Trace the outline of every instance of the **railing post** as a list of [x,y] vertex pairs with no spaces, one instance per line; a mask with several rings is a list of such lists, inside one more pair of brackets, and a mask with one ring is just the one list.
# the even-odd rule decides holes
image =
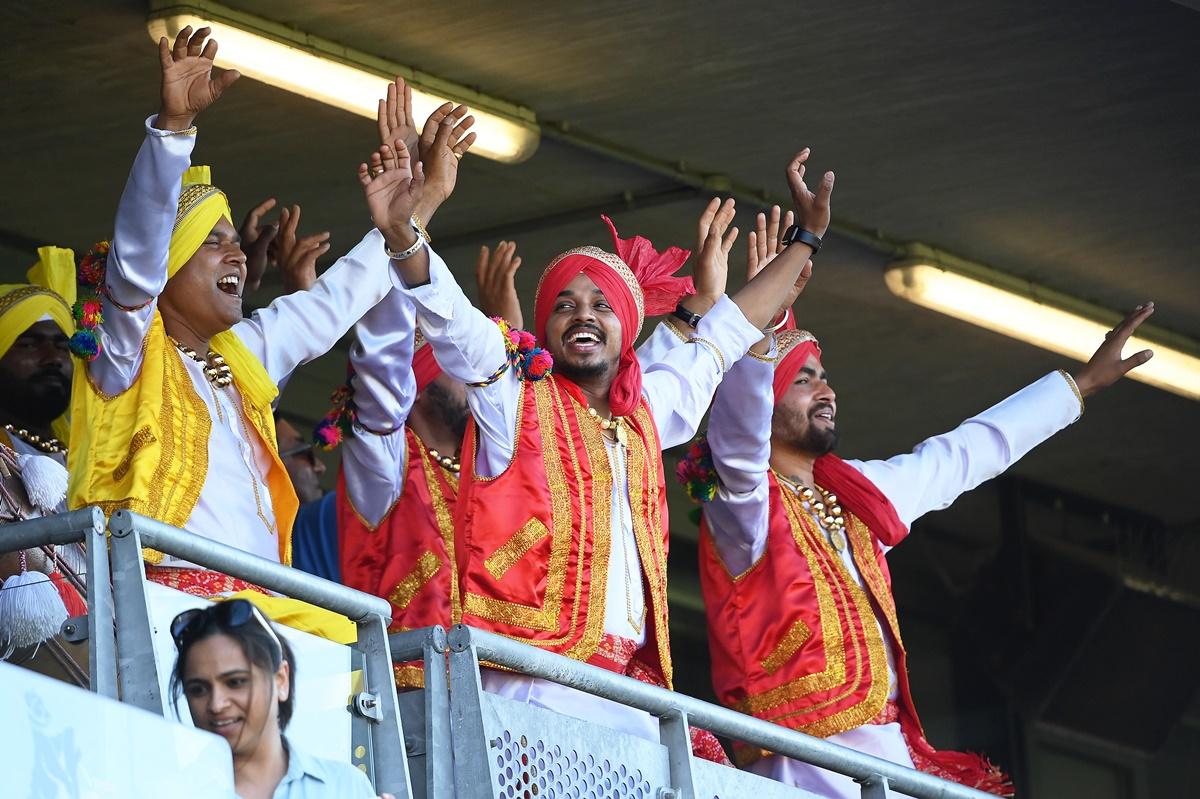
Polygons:
[[454,771],[455,792],[458,799],[482,799],[492,796],[492,781],[489,754],[490,742],[486,741],[482,710],[482,687],[478,660],[470,628],[456,624],[449,633],[450,661],[450,705],[454,739],[455,766]]
[[676,710],[660,717],[660,742],[667,748],[670,768],[671,784],[675,792],[673,799],[696,799],[696,792],[694,783],[690,728],[686,712]]
[[127,510],[114,512],[110,520],[112,549],[111,560],[116,617],[119,621],[116,626],[116,634],[120,692],[122,701],[163,716],[167,715],[168,703],[161,692],[150,619],[140,538],[133,519]]
[[375,791],[380,793],[388,792],[402,799],[409,799],[413,796],[407,766],[403,728],[399,712],[391,656],[384,619],[375,614],[358,621],[358,640],[355,646],[363,655],[364,690],[373,695],[373,712],[367,716],[371,725],[371,749]]
[[423,647],[426,767],[426,799],[454,799],[454,770],[453,744],[451,736],[450,703],[446,656],[448,641],[445,629],[439,625],[429,629]]
[[889,787],[889,783],[887,778],[879,775],[875,775],[863,780],[858,780],[862,786],[861,791],[861,795],[862,799],[890,799],[893,795]]
[[92,525],[83,531],[87,566],[86,582],[88,614],[89,678],[91,691],[116,700],[118,696],[113,590],[110,578],[108,548],[105,517],[100,508],[92,507]]

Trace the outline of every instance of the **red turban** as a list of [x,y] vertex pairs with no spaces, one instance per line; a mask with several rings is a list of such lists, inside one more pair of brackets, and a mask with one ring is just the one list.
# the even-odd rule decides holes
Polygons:
[[418,393],[424,391],[443,371],[434,356],[433,349],[418,329],[415,335],[414,351],[412,361],[412,367],[414,374]]
[[580,273],[587,275],[599,288],[621,323],[622,341],[617,375],[610,389],[609,401],[613,415],[623,416],[633,412],[641,396],[641,368],[636,357],[634,346],[646,316],[657,316],[673,311],[682,296],[696,293],[691,278],[673,277],[690,255],[689,251],[672,246],[660,254],[649,240],[639,236],[621,240],[610,218],[601,216],[611,231],[617,255],[590,246],[570,250],[557,256],[547,267],[540,280],[535,297],[535,333],[542,342],[546,342],[546,325],[558,294]]
[[[837,496],[840,504],[864,522],[871,531],[887,546],[896,546],[908,533],[890,500],[863,474],[831,452],[816,459],[813,470],[815,482]],[[786,329],[777,335],[778,357],[776,361],[773,383],[774,402],[778,405],[791,386],[797,374],[811,356],[821,359],[821,352],[818,341],[809,331]]]

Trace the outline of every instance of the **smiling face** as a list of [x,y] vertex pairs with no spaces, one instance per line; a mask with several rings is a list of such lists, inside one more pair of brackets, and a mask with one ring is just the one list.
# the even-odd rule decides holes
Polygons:
[[0,394],[0,408],[24,424],[45,425],[64,413],[70,401],[72,366],[67,337],[53,321],[39,321],[27,328],[0,359],[0,384],[4,387]]
[[772,421],[772,436],[793,446],[801,451],[818,457],[833,451],[836,447],[838,437],[835,424],[836,410],[836,396],[827,381],[827,374],[816,355],[811,355],[795,376],[792,384],[776,406]]
[[581,273],[573,278],[556,297],[545,329],[545,345],[553,357],[556,371],[577,382],[581,379],[593,380],[608,375],[615,376],[622,347],[622,333],[620,321],[604,295],[590,277]]
[[263,747],[282,745],[278,714],[279,702],[287,699],[289,691],[288,664],[285,660],[273,674],[250,661],[240,643],[228,635],[218,633],[199,640],[190,646],[182,681],[183,689],[195,726],[225,738],[230,746],[235,760],[251,757]]
[[228,220],[221,217],[202,245],[168,282],[158,300],[159,308],[168,319],[177,319],[202,338],[207,339],[231,327],[242,319],[242,305],[241,294],[246,275],[246,255],[241,251],[238,232]]

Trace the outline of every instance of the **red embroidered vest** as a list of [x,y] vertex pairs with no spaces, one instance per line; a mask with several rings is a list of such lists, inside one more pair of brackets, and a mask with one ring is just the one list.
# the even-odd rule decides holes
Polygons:
[[[503,473],[491,479],[474,474],[476,442],[474,423],[469,427],[462,457],[462,477],[456,522],[456,549],[461,605],[456,621],[502,634],[565,656],[607,667],[608,662],[598,651],[603,632],[612,525],[612,473],[599,425],[553,375],[542,380],[522,382],[513,459]],[[666,595],[667,520],[666,497],[659,438],[645,400],[628,419],[627,465],[632,521],[648,599],[646,644],[634,658],[658,674],[669,686],[671,678]]]
[[[340,569],[344,585],[390,600],[393,610],[391,631],[395,632],[440,624],[448,628],[457,616],[457,575],[454,568],[453,518],[459,479],[435,462],[415,433],[406,425],[406,452],[403,487],[399,499],[376,526],[370,526],[354,507],[345,486],[344,473],[338,481],[337,500]],[[398,687],[421,687],[424,679],[420,664],[402,664],[395,669]]]
[[[764,555],[742,575],[730,575],[720,557],[706,523],[702,524],[700,547],[702,588],[706,609],[715,690],[722,704],[765,720],[823,738],[871,722],[885,707],[889,687],[884,639],[876,622],[876,609],[885,621],[894,651],[903,704],[910,706],[902,645],[890,585],[890,574],[879,542],[859,519],[847,512],[846,532],[855,563],[868,589],[860,587],[796,495],[780,488],[773,473],[769,475],[768,536]],[[737,758],[747,763],[766,753],[742,750]]]

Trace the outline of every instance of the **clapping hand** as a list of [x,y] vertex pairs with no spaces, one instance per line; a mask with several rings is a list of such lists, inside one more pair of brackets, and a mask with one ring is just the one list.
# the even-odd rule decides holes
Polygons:
[[398,76],[388,86],[386,98],[378,100],[377,122],[381,145],[389,145],[397,139],[403,140],[410,153],[418,152],[418,134],[414,124],[412,109],[412,93],[402,77]]
[[281,272],[285,294],[310,289],[317,280],[316,265],[317,259],[330,249],[330,233],[326,231],[297,238],[296,234],[301,215],[300,205],[293,205],[291,209],[285,208],[280,211],[279,233],[275,243],[275,259]]
[[373,222],[383,235],[389,248],[396,251],[404,250],[415,243],[417,235],[411,224],[410,219],[422,195],[424,183],[423,167],[419,161],[414,164],[406,145],[398,138],[391,147],[383,145],[371,155],[370,162],[360,164],[358,174]]
[[[794,213],[790,210],[781,218],[781,210],[779,206],[772,206],[770,214],[759,212],[756,221],[756,229],[748,235],[747,283],[785,248],[782,238],[787,229],[794,223]],[[793,305],[805,286],[812,273],[812,261],[808,260],[802,269],[799,277],[781,303],[775,320]]]
[[512,327],[523,328],[523,315],[515,284],[515,274],[521,263],[521,258],[516,255],[516,242],[501,241],[492,254],[487,246],[481,246],[476,269],[476,277],[481,309],[486,315],[505,319]]
[[786,174],[799,224],[803,229],[819,237],[824,235],[830,223],[830,200],[835,178],[834,172],[826,172],[823,176],[816,192],[810,191],[804,181],[805,165],[810,154],[810,148],[805,148],[792,159],[787,168]]
[[1104,343],[1100,345],[1086,365],[1073,376],[1082,396],[1087,397],[1111,385],[1133,369],[1149,361],[1153,356],[1152,350],[1146,349],[1122,359],[1121,354],[1125,345],[1136,330],[1156,310],[1152,301],[1139,306],[1106,335]]
[[426,178],[424,195],[418,215],[427,224],[436,211],[450,196],[455,188],[460,161],[478,137],[474,132],[468,132],[475,122],[475,118],[468,114],[468,109],[465,105],[453,106],[446,102],[431,114],[423,127],[419,141],[419,155]]
[[247,259],[246,268],[245,290],[254,291],[260,287],[262,278],[268,266],[274,262],[272,245],[279,230],[278,223],[262,224],[262,217],[276,206],[275,198],[268,198],[251,210],[245,218],[240,229],[241,247]]
[[214,76],[212,72],[218,46],[215,40],[204,41],[212,31],[206,26],[193,33],[189,25],[178,34],[172,46],[166,37],[159,39],[159,52],[162,72],[161,107],[154,126],[163,130],[182,131],[191,127],[196,116],[211,105],[241,75],[235,70],[225,70]]

